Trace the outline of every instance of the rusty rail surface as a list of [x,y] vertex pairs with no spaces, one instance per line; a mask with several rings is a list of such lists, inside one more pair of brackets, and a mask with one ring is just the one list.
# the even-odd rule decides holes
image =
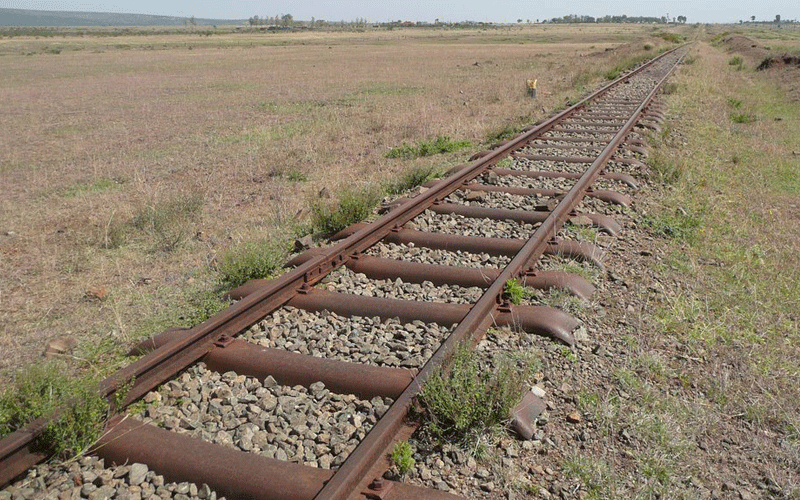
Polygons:
[[[663,115],[648,109],[661,86],[682,59],[682,45],[601,88],[578,103],[488,151],[477,153],[471,163],[463,166],[416,197],[397,201],[391,210],[371,224],[356,224],[333,238],[340,240],[331,247],[309,251],[288,263],[297,266],[276,280],[255,280],[229,294],[239,302],[189,330],[169,330],[131,351],[148,354],[101,382],[100,393],[112,400],[117,388],[135,380],[122,402],[122,409],[201,359],[211,370],[228,371],[263,378],[270,375],[283,385],[308,385],[321,380],[333,391],[366,397],[387,396],[395,401],[336,472],[260,457],[182,436],[119,415],[111,420],[94,453],[117,463],[141,461],[168,478],[206,483],[229,498],[286,498],[327,500],[351,498],[456,498],[443,492],[381,480],[378,463],[403,429],[405,418],[415,396],[434,371],[446,366],[459,343],[476,344],[492,324],[512,324],[571,345],[577,320],[555,308],[511,305],[503,294],[506,280],[517,278],[528,286],[544,288],[558,287],[585,299],[595,288],[583,278],[565,273],[538,271],[535,262],[546,253],[569,255],[601,264],[598,249],[589,244],[555,240],[560,227],[578,216],[614,236],[622,228],[607,215],[575,213],[575,208],[586,196],[626,206],[631,202],[621,193],[591,188],[599,177],[636,186],[635,178],[603,170],[636,125],[655,129]],[[382,316],[457,326],[420,370],[387,368],[319,358],[251,345],[234,337],[285,304],[308,310],[329,310],[345,315]],[[312,286],[341,265],[376,279],[400,278],[404,281],[482,287],[484,294],[472,305],[436,304],[345,295],[316,289]],[[528,240],[471,237],[429,233],[403,227],[425,211],[540,224]],[[396,261],[363,255],[366,250],[380,241],[417,244],[431,248],[472,251],[514,257],[504,269],[471,269]],[[5,484],[46,457],[35,449],[35,439],[47,422],[42,419],[0,441],[0,484]],[[535,211],[501,210],[444,203],[445,198],[459,189],[527,195],[558,196],[558,204]],[[605,101],[612,111],[586,113],[584,119],[564,123],[607,93],[668,56],[676,59],[644,99],[636,103]],[[601,139],[556,138],[577,146],[600,143],[602,151],[583,156],[530,155],[517,151],[546,133],[577,132],[605,137]],[[567,192],[487,185],[476,182],[477,176],[490,171],[500,175],[576,179]],[[495,164],[508,157],[586,165],[582,174],[499,169]],[[524,436],[536,402],[526,398],[515,412],[515,428]],[[644,154],[641,141],[629,141],[628,150]],[[627,158],[614,161],[635,165],[639,161]]]

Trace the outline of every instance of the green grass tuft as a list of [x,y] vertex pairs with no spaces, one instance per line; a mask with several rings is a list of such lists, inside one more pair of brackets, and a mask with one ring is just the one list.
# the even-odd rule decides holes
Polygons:
[[423,184],[432,179],[438,177],[439,172],[433,166],[416,166],[407,171],[401,176],[399,180],[388,183],[383,187],[387,195],[398,195]]
[[395,444],[390,457],[392,462],[398,469],[399,475],[403,476],[413,468],[416,462],[413,457],[413,453],[411,445],[406,441],[400,441]]
[[199,193],[188,193],[155,203],[139,209],[135,214],[131,222],[132,226],[149,237],[152,242],[152,251],[172,252],[190,235],[190,225],[200,214],[204,198]]
[[256,279],[272,277],[285,261],[290,250],[287,243],[264,239],[265,240],[253,241],[244,243],[223,253],[218,260],[217,268],[222,286],[229,288],[235,288],[252,279]]
[[457,151],[457,150],[471,147],[472,143],[466,140],[462,141],[452,141],[448,136],[437,136],[434,140],[426,142],[419,142],[415,145],[404,143],[400,146],[389,150],[385,155],[386,158],[393,158],[412,159]]
[[321,200],[315,200],[310,205],[313,231],[323,236],[329,236],[355,223],[362,221],[370,215],[372,210],[379,202],[381,198],[381,191],[373,186],[359,190],[346,189],[341,192],[337,203],[327,203]]

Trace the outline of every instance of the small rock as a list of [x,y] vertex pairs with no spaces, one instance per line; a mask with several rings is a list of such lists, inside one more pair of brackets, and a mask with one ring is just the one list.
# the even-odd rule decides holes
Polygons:
[[46,344],[44,355],[48,359],[54,355],[59,354],[66,354],[70,352],[78,345],[78,341],[73,337],[57,337],[48,341]]
[[566,418],[568,422],[573,423],[580,423],[582,419],[580,413],[576,410],[568,414]]
[[590,226],[594,223],[589,217],[584,215],[572,217],[568,220],[572,225],[585,227]]
[[309,249],[313,246],[313,239],[311,235],[307,235],[297,239],[294,242],[294,249],[298,252]]
[[128,478],[128,485],[139,485],[143,482],[148,471],[148,467],[144,464],[140,463],[133,463],[130,467]]
[[97,285],[99,286],[92,286],[86,291],[84,296],[86,300],[90,301],[99,302],[106,300],[108,298],[109,294],[108,290],[105,287]]
[[494,483],[492,482],[488,482],[480,485],[481,490],[488,492],[492,492],[495,488]]

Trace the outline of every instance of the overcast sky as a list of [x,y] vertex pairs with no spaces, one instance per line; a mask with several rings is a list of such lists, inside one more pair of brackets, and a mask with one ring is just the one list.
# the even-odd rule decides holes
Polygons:
[[669,17],[686,16],[689,22],[737,22],[755,16],[757,20],[773,20],[778,13],[785,20],[800,18],[800,3],[796,0],[767,0],[756,2],[746,2],[726,0],[611,0],[603,2],[575,0],[537,2],[528,0],[464,0],[460,1],[426,0],[397,1],[377,0],[322,0],[318,1],[288,0],[171,0],[0,0],[0,8],[46,10],[116,12],[223,19],[245,19],[257,14],[262,17],[289,13],[297,20],[321,19],[333,21],[365,18],[370,21],[404,20],[417,21],[457,21],[466,20],[496,22],[513,22],[519,19],[544,20],[571,14],[598,16],[615,15]]

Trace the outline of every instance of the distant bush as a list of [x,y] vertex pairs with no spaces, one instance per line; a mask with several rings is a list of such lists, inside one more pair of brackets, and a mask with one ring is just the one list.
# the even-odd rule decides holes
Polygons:
[[751,123],[757,120],[755,116],[751,114],[745,113],[731,113],[730,118],[734,123],[745,124]]

